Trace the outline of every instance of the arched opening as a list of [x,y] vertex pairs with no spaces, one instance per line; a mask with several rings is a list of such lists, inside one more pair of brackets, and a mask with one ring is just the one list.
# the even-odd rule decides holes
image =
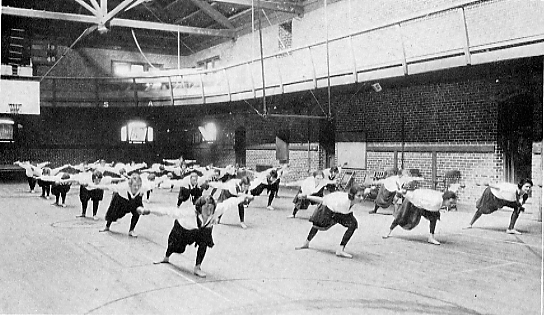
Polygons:
[[238,127],[235,131],[234,147],[235,153],[236,164],[241,167],[245,167],[246,165],[246,129],[243,127]]
[[531,96],[522,94],[513,96],[499,103],[498,132],[498,142],[500,147],[503,151],[505,181],[517,183],[522,178],[531,177],[532,157],[533,129],[533,112],[534,100]]

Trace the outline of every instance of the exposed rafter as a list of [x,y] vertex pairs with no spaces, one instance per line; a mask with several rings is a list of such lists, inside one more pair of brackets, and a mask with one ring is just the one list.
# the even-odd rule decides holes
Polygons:
[[230,29],[234,29],[235,28],[228,18],[215,9],[209,4],[208,3],[201,0],[191,0],[192,2],[213,19],[220,24]]
[[102,19],[102,23],[105,23],[112,19],[114,16],[122,10],[126,8],[132,3],[135,1],[133,0],[124,0],[122,3],[117,6],[111,11],[106,14]]
[[97,1],[95,0],[90,0],[91,3],[96,10],[99,10],[100,8],[100,7]]
[[303,6],[289,2],[279,1],[266,1],[254,0],[252,4],[252,0],[213,0],[216,2],[235,4],[245,6],[249,6],[249,7],[253,6],[257,9],[266,9],[270,10],[286,12],[299,15],[303,15]]
[[97,9],[91,6],[83,0],[75,0],[76,2],[89,11],[93,14],[93,15],[98,16],[98,14]]
[[[235,31],[227,29],[222,30],[214,29],[208,29],[170,24],[133,20],[113,18],[110,22],[110,26],[115,26],[135,28],[162,31],[170,31],[198,35],[202,35],[235,38]],[[16,16],[33,18],[50,19],[76,22],[92,24],[99,24],[102,22],[95,16],[78,14],[42,11],[27,9],[7,7],[1,6],[2,14]]]

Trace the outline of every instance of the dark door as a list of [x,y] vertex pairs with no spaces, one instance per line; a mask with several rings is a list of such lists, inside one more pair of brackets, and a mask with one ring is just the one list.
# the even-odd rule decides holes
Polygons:
[[499,104],[499,124],[498,128],[499,132],[499,144],[503,151],[505,177],[505,181],[517,183],[521,178],[531,178],[533,131],[533,102],[532,98],[522,95],[512,98]]
[[244,127],[240,127],[235,130],[234,148],[235,152],[236,164],[240,167],[245,167],[246,165],[246,130]]

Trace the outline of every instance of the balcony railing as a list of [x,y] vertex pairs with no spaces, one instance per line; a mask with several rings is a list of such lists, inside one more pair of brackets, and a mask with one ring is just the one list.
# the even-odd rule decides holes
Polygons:
[[544,49],[544,1],[492,0],[468,0],[456,4],[418,13],[404,18],[386,22],[345,35],[318,42],[307,46],[294,48],[222,68],[191,73],[171,71],[166,75],[124,78],[70,78],[50,77],[42,81],[41,88],[42,106],[69,106],[73,104],[93,106],[165,106],[224,102],[261,97],[263,93],[263,73],[261,69],[261,61],[264,65],[264,78],[267,96],[337,85],[369,81],[462,66],[486,63],[509,59],[543,55]]

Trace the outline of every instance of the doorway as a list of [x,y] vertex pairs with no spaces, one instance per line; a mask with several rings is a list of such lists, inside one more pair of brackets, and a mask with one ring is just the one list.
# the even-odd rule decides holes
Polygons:
[[517,183],[523,178],[531,178],[532,158],[533,130],[533,98],[527,95],[516,95],[500,103],[499,104],[498,133],[499,144],[503,151],[505,181],[513,183]]
[[243,127],[238,127],[235,131],[234,147],[236,163],[239,167],[245,167],[246,165],[246,129]]

